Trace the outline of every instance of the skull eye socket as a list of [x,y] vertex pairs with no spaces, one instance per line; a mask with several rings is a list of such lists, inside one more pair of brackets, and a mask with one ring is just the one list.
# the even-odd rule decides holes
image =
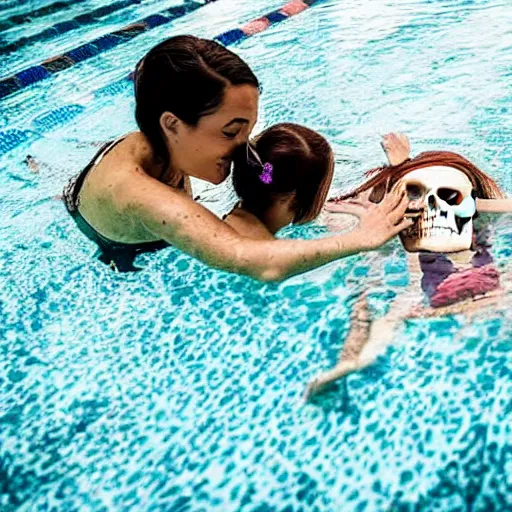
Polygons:
[[452,206],[461,204],[463,198],[462,194],[458,191],[453,189],[447,188],[440,188],[437,192],[438,197],[444,201],[448,204]]
[[408,184],[406,187],[407,194],[409,199],[412,200],[416,200],[421,198],[422,196],[422,188],[418,185],[412,184]]

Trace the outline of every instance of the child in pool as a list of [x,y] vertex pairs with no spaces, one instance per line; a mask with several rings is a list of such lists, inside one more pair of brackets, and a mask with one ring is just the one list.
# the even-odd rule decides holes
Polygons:
[[[320,134],[306,127],[292,123],[279,123],[268,128],[239,149],[233,157],[233,184],[240,201],[223,220],[244,237],[263,240],[275,239],[275,233],[289,224],[303,224],[315,220],[323,210],[334,172],[334,154],[327,140]],[[394,230],[398,234],[409,220],[395,213],[405,199],[405,191],[398,190],[396,194],[390,194],[378,204],[362,200],[365,210],[361,215],[354,214],[359,221],[351,224],[349,232],[363,234],[365,240],[371,240],[376,232]]]
[[[307,387],[306,398],[319,391],[327,385],[351,373],[371,365],[392,341],[396,326],[404,320],[461,313],[467,316],[480,312],[484,307],[501,305],[505,298],[504,283],[510,282],[510,272],[506,272],[506,279],[500,280],[500,273],[493,263],[487,229],[491,224],[491,218],[487,216],[479,219],[478,226],[473,233],[473,241],[470,248],[466,250],[440,246],[435,250],[408,253],[409,286],[392,301],[388,313],[381,318],[372,321],[364,293],[354,307],[350,331],[344,342],[338,362],[335,367],[316,376]],[[354,214],[365,206],[358,197],[372,195],[377,190],[387,190],[381,186],[390,175],[397,183],[400,170],[411,172],[416,168],[433,168],[437,165],[447,169],[453,168],[467,176],[472,182],[475,210],[471,213],[476,220],[475,211],[480,214],[512,213],[512,202],[492,179],[467,160],[455,153],[443,152],[424,153],[410,160],[410,143],[405,135],[390,134],[384,137],[383,146],[390,165],[369,173],[370,179],[355,192],[328,202],[325,210],[338,214]],[[409,204],[422,203],[421,210],[427,208],[424,196]],[[450,190],[442,186],[449,186],[440,181],[438,190]],[[331,223],[338,229],[339,223]],[[402,172],[402,176],[407,177],[407,172]],[[373,178],[376,174],[380,180]]]
[[234,159],[233,184],[240,201],[225,218],[226,223],[241,234],[247,237],[257,239],[273,239],[276,232],[291,223],[301,224],[314,220],[320,213],[325,202],[332,179],[334,168],[334,155],[329,143],[322,135],[306,127],[291,123],[281,123],[270,127],[257,136],[248,144],[243,146]]

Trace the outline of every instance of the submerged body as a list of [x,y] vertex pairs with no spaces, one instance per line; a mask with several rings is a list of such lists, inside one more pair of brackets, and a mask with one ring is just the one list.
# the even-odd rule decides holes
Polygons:
[[[404,248],[413,251],[407,253],[409,284],[406,290],[393,300],[386,315],[372,321],[364,292],[356,305],[350,332],[346,339],[337,364],[334,368],[315,377],[307,387],[306,396],[312,395],[338,379],[372,364],[392,341],[397,325],[408,319],[462,313],[469,316],[501,301],[505,292],[501,285],[500,273],[494,264],[490,249],[489,236],[491,217],[482,218],[474,225],[475,211],[480,205],[483,212],[504,213],[512,210],[510,201],[503,196],[495,184],[479,171],[480,189],[491,191],[487,197],[473,199],[474,208],[467,208],[472,199],[475,185],[468,190],[469,182],[460,171],[451,173],[447,183],[443,181],[443,175],[434,170],[432,174],[413,172],[403,177],[410,191],[421,193],[420,197],[409,197],[415,200],[419,215],[416,224],[400,235]],[[408,156],[410,146],[406,137],[399,138],[388,136],[384,148],[391,164],[400,165]],[[455,198],[454,191],[459,194],[458,201],[451,202],[455,208],[462,205],[457,212],[466,218],[461,230],[452,211],[453,233],[446,235],[443,230],[436,231],[431,229],[436,223],[449,225],[449,203],[439,199],[439,190],[443,191],[446,199]],[[338,213],[350,213],[351,205],[346,206],[341,203],[332,205],[332,211]],[[430,222],[429,229],[422,229],[426,222]]]

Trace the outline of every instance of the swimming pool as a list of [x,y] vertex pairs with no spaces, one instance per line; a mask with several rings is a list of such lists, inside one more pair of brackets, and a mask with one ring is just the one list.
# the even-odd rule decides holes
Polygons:
[[[397,241],[381,253],[352,257],[278,285],[266,285],[212,270],[171,248],[137,258],[144,272],[118,275],[93,258],[96,249],[76,228],[56,197],[67,180],[97,151],[96,144],[135,128],[131,87],[126,77],[146,49],[169,35],[188,32],[215,38],[281,7],[284,1],[241,2],[218,0],[147,31],[0,99],[0,252],[0,509],[5,511],[82,510],[185,511],[499,511],[512,509],[512,416],[511,319],[507,296],[500,307],[468,318],[458,315],[408,321],[397,329],[395,342],[374,367],[351,377],[309,405],[301,399],[306,381],[332,364],[348,330],[350,311],[360,289],[371,288],[370,304],[376,316],[384,314],[392,298],[402,293],[410,282],[405,257]],[[510,193],[512,77],[512,13],[506,1],[375,0],[370,3],[329,0],[230,46],[252,65],[263,86],[260,127],[283,120],[303,123],[325,134],[333,144],[338,159],[333,191],[349,188],[361,179],[363,171],[382,162],[377,136],[385,131],[402,130],[411,136],[414,153],[424,149],[453,149],[471,157]],[[142,19],[183,4],[175,1],[154,0],[116,11],[83,27],[2,57],[2,79]],[[83,0],[1,33],[4,41],[16,41],[101,6],[101,1]],[[501,221],[492,250],[496,266],[506,272],[512,238],[510,223]],[[206,189],[207,206],[222,214],[234,201],[228,187]],[[49,5],[39,0],[1,8],[1,20]],[[320,223],[283,232],[281,236],[322,237],[326,231]],[[36,174],[23,162],[28,153],[42,163]]]

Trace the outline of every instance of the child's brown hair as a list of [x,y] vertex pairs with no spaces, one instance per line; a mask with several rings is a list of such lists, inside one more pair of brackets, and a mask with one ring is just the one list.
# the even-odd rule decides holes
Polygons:
[[319,214],[325,202],[332,179],[334,168],[334,157],[330,145],[322,135],[306,127],[291,123],[281,123],[270,127],[257,136],[250,144],[263,164],[267,164],[266,169],[272,168],[270,172],[264,171],[262,166],[256,167],[247,164],[247,158],[235,158],[233,178],[234,188],[242,203],[242,207],[259,217],[280,197],[295,194],[292,207],[295,214],[293,223],[304,223],[315,219]]

